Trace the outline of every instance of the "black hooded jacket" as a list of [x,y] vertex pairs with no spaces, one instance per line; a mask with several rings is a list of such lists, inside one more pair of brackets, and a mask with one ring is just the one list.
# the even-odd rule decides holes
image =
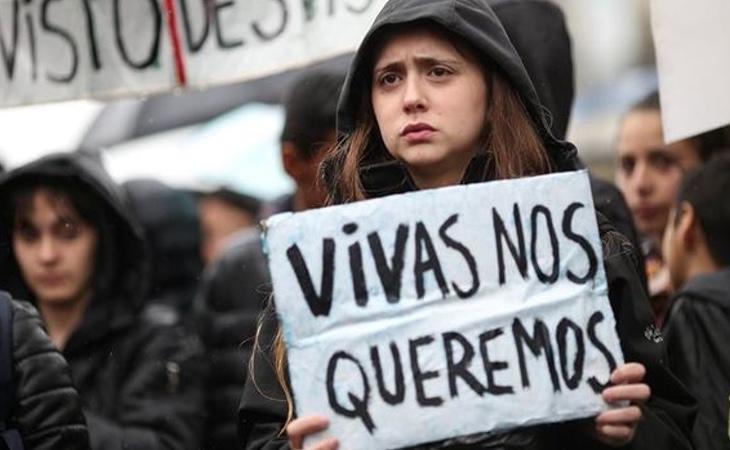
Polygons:
[[693,441],[697,450],[730,450],[730,425],[728,416],[730,409],[730,354],[727,347],[730,342],[730,268],[725,268],[715,273],[698,276],[689,281],[675,294],[672,306],[665,325],[664,334],[667,341],[670,367],[698,400],[699,410],[693,432]]
[[[26,450],[89,450],[89,439],[81,405],[80,397],[73,385],[68,366],[63,357],[50,341],[36,309],[26,302],[11,300],[12,321],[13,383],[15,387],[11,425],[19,431]],[[0,448],[4,447],[0,440]]]
[[192,310],[192,304],[202,270],[202,261],[200,255],[200,223],[197,203],[194,196],[190,193],[173,188],[153,179],[135,179],[124,182],[123,187],[127,195],[132,211],[142,227],[150,260],[149,281],[145,303],[145,314],[153,316],[153,320],[173,324],[180,321],[186,322]]
[[[70,367],[73,381],[81,395],[92,448],[102,450],[141,448],[148,449],[176,449],[197,448],[199,444],[203,401],[203,367],[201,361],[202,349],[198,341],[177,328],[165,327],[140,317],[146,268],[141,234],[138,225],[129,215],[121,192],[108,176],[96,158],[80,153],[48,155],[9,173],[0,181],[0,198],[4,205],[3,211],[9,211],[8,196],[17,185],[61,179],[75,183],[94,195],[100,206],[98,211],[101,221],[93,284],[94,294],[79,324],[70,336],[62,352]],[[0,287],[9,291],[16,297],[34,299],[19,272],[11,244],[10,227],[12,219],[6,216],[0,231],[0,257],[3,270],[0,274]]]
[[[541,104],[522,61],[498,19],[486,0],[391,0],[384,7],[360,46],[341,94],[338,115],[338,131],[345,135],[353,131],[362,96],[370,90],[369,73],[374,51],[373,44],[385,29],[402,24],[421,21],[440,26],[464,39],[489,62],[486,67],[497,66],[520,95],[556,169],[561,172],[580,168],[573,145],[555,138],[550,130]],[[626,448],[643,449],[690,449],[689,436],[694,404],[684,389],[663,364],[664,350],[660,335],[652,326],[653,316],[638,272],[640,268],[636,249],[599,214],[599,224],[604,250],[604,264],[608,279],[610,301],[617,323],[617,328],[626,360],[643,363],[647,370],[645,381],[652,389],[652,398],[643,406],[644,418],[638,426],[635,440]],[[239,427],[248,449],[289,449],[285,435],[280,434],[287,410],[284,395],[274,376],[270,347],[276,327],[275,316],[269,311],[262,325],[261,350],[254,354],[254,370],[244,391],[239,412]],[[592,428],[589,423],[574,422],[519,430],[499,435],[481,434],[454,439],[418,448],[499,449],[598,449],[606,448],[583,431]],[[406,192],[415,188],[403,166],[399,162],[383,160],[367,160],[361,172],[364,190],[371,197]],[[336,200],[342,199],[336,188],[346,148],[342,146],[325,172]],[[483,164],[483,157],[476,157],[466,172],[463,182],[485,181],[480,178],[479,164]],[[378,140],[370,146],[384,145]]]

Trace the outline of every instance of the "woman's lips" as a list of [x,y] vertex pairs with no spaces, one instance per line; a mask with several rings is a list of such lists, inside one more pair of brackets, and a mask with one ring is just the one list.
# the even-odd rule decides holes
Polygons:
[[662,208],[654,206],[640,206],[635,209],[636,214],[641,220],[648,221],[653,220],[660,216],[663,210]]
[[428,124],[420,123],[415,124],[411,124],[407,126],[402,130],[401,135],[409,144],[415,144],[429,141],[436,130]]
[[43,275],[38,277],[39,283],[45,286],[52,287],[60,285],[65,282],[65,277],[62,275],[57,275]]

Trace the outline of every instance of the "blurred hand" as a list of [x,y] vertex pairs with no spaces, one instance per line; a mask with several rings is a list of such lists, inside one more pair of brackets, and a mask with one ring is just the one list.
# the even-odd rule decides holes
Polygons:
[[608,445],[615,446],[621,446],[625,445],[633,440],[637,425],[642,416],[642,412],[639,405],[650,398],[651,392],[649,386],[642,382],[646,372],[645,367],[638,363],[627,363],[614,370],[610,378],[613,385],[605,389],[602,393],[603,399],[611,405],[625,400],[631,403],[627,406],[603,412],[595,418],[595,435],[598,440]]
[[[325,417],[317,415],[309,415],[295,419],[287,426],[286,430],[292,450],[301,450],[305,437],[324,430],[328,428],[329,424],[329,420]],[[306,449],[307,450],[336,450],[339,444],[336,438],[328,438],[317,444]]]

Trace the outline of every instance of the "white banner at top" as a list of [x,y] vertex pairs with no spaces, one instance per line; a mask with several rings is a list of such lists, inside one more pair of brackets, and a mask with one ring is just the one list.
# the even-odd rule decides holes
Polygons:
[[386,0],[30,0],[0,0],[0,107],[81,98],[108,98],[132,95],[144,95],[184,87],[200,88],[271,74],[355,50]]

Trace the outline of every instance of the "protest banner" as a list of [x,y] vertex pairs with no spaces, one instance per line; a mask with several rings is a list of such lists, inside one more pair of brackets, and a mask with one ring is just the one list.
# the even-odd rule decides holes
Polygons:
[[275,215],[265,223],[264,243],[274,284],[275,302],[287,349],[288,367],[297,415],[322,414],[330,418],[330,428],[313,439],[336,436],[347,449],[399,448],[474,433],[592,416],[607,408],[600,395],[612,372],[623,360],[607,293],[600,241],[587,173],[583,171],[422,191],[299,213]]
[[0,0],[0,107],[77,98],[107,98],[132,95],[143,95],[185,87],[199,88],[266,75],[355,50],[385,0],[38,0]]
[[730,124],[730,85],[727,81],[730,65],[730,3],[726,0],[697,0],[690,4],[681,0],[651,0],[652,29],[656,52],[665,143],[670,143]]

